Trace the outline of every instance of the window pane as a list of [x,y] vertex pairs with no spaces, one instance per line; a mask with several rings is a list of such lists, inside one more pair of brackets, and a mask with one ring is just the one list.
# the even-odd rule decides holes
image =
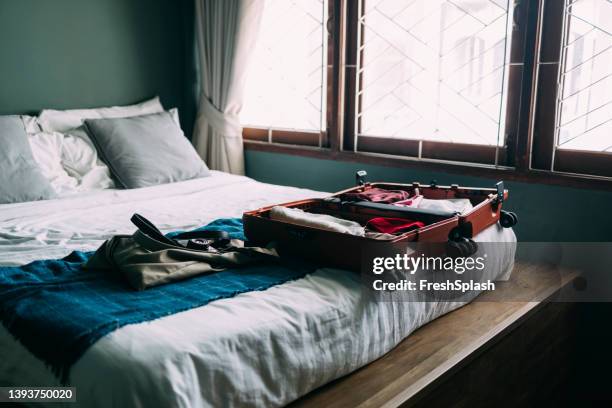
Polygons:
[[326,31],[324,25],[326,21],[326,6],[323,0],[266,0],[260,32],[248,74],[241,117],[242,125],[252,127],[294,129],[319,131],[325,128],[325,75]]
[[509,45],[509,32],[512,20],[505,0],[366,0],[360,24],[362,36],[358,124],[359,134],[363,135],[490,145],[503,145],[503,124],[504,98]]
[[604,0],[583,0],[575,2],[567,2],[565,21],[567,29],[563,45],[563,56],[560,77],[561,88],[558,101],[557,132],[557,146],[562,149],[570,149],[596,151],[612,151],[612,4]]

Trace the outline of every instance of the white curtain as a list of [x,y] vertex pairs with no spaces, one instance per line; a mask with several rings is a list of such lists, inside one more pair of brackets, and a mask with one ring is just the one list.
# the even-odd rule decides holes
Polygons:
[[242,140],[242,128],[239,121],[245,79],[249,58],[254,47],[264,7],[264,0],[196,0],[196,27],[200,88],[199,107],[194,129],[193,142],[196,149],[210,168],[236,174],[244,174],[244,158]]

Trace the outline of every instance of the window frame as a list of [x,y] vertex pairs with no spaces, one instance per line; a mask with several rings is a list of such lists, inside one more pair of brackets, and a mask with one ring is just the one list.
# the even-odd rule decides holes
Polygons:
[[329,130],[334,126],[334,112],[332,108],[337,98],[332,92],[336,76],[334,72],[336,66],[340,66],[336,55],[340,48],[335,43],[334,39],[338,37],[334,32],[339,28],[335,18],[334,19],[337,0],[323,0],[327,5],[327,20],[325,23],[324,32],[327,32],[327,50],[325,70],[327,88],[322,90],[325,94],[325,98],[326,102],[325,129],[319,132],[315,131],[292,129],[285,129],[273,127],[266,128],[262,127],[244,127],[242,134],[244,141],[277,144],[296,145],[323,148],[330,148]]
[[[516,65],[522,65],[522,48],[524,44],[525,25],[523,20],[527,17],[517,5],[513,5],[514,9],[511,47],[509,51],[508,70],[504,75],[508,75],[508,94],[505,94],[506,113],[504,135],[505,140],[503,146],[497,146],[433,141],[415,138],[409,139],[386,137],[375,135],[362,135],[354,129],[359,127],[359,122],[355,118],[357,114],[357,109],[350,109],[350,115],[345,119],[349,124],[357,123],[344,138],[344,150],[358,152],[390,154],[396,154],[422,160],[439,160],[455,162],[469,162],[479,164],[491,165],[497,167],[514,167],[514,155],[508,155],[508,144],[513,144],[516,138],[516,132],[513,128],[514,124],[518,123],[518,112],[517,107],[520,102],[520,87],[510,85],[523,79],[514,75]],[[356,85],[357,68],[363,65],[362,55],[355,51],[361,46],[360,42],[364,39],[363,27],[359,23],[361,16],[361,10],[365,9],[365,0],[356,0],[348,3],[348,28],[354,32],[348,32],[350,56],[347,61],[348,76],[352,82],[346,97],[349,105],[353,107],[361,104],[360,97],[356,96],[357,90],[361,88],[361,84]]]
[[535,76],[538,98],[538,102],[534,108],[533,151],[531,166],[535,169],[560,173],[581,174],[593,176],[612,177],[612,153],[565,149],[557,149],[556,144],[556,103],[559,90],[558,83],[558,78],[562,63],[563,30],[570,29],[564,26],[565,10],[567,2],[563,1],[544,1],[541,6],[542,28],[539,40],[540,44]]
[[[541,63],[546,56],[558,55],[561,46],[563,13],[565,1],[535,0],[511,0],[510,7],[514,7],[514,16],[508,74],[509,78],[506,115],[506,145],[498,148],[493,146],[359,136],[359,150],[355,149],[356,84],[358,21],[359,4],[368,0],[328,0],[328,30],[326,129],[322,133],[244,128],[244,145],[247,150],[267,151],[326,159],[411,168],[419,168],[500,179],[578,187],[612,190],[612,153],[578,152],[565,149],[555,152],[555,168],[549,167],[553,149],[546,150],[554,140],[555,113],[556,89],[556,74],[552,81]],[[489,163],[498,154],[497,165]],[[585,169],[594,174],[586,174]]]

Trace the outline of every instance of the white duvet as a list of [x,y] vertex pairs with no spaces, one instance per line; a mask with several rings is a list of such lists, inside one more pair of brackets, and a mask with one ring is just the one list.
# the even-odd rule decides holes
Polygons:
[[[135,407],[276,406],[287,404],[317,387],[346,374],[382,356],[418,327],[461,305],[455,302],[408,302],[404,303],[376,302],[363,290],[358,274],[324,268],[304,278],[261,291],[243,294],[157,320],[123,327],[104,337],[94,344],[72,368],[70,381],[77,389],[77,405],[88,407],[131,406]],[[165,231],[199,226],[219,217],[240,216],[244,211],[272,204],[325,194],[307,190],[259,183],[247,178],[214,172],[212,177],[167,185],[129,191],[109,190],[48,201],[0,206],[0,265],[19,265],[38,259],[63,257],[73,250],[94,250],[106,239],[115,234],[131,233],[134,229],[129,220],[133,212],[139,212]],[[35,358],[0,325],[0,385],[57,386],[57,381],[43,363]],[[477,241],[507,242],[507,248],[488,256],[488,272],[493,279],[507,274],[513,265],[516,238],[511,230],[495,225],[478,236]]]

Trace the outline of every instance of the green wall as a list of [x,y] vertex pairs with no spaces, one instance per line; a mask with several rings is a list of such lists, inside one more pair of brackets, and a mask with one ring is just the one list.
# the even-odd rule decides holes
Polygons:
[[[612,233],[612,216],[609,212],[612,207],[612,192],[596,191],[525,183],[507,182],[506,185],[510,192],[510,197],[504,208],[517,212],[520,223],[514,228],[520,241],[609,241]],[[496,180],[465,176],[460,176],[423,170],[406,169],[309,158],[290,155],[246,150],[246,174],[260,181],[277,184],[296,186],[325,191],[336,191],[354,185],[354,172],[359,169],[367,170],[370,181],[387,181],[408,183],[413,181],[428,182],[434,178],[441,184],[450,184],[455,183],[467,186],[493,186]]]
[[186,130],[190,131],[194,113],[193,87],[194,79],[192,41],[189,37],[193,31],[191,1],[187,0],[0,0],[0,114],[36,112],[44,108],[55,108],[59,109],[93,107],[133,103],[159,94],[166,108],[178,107]]

